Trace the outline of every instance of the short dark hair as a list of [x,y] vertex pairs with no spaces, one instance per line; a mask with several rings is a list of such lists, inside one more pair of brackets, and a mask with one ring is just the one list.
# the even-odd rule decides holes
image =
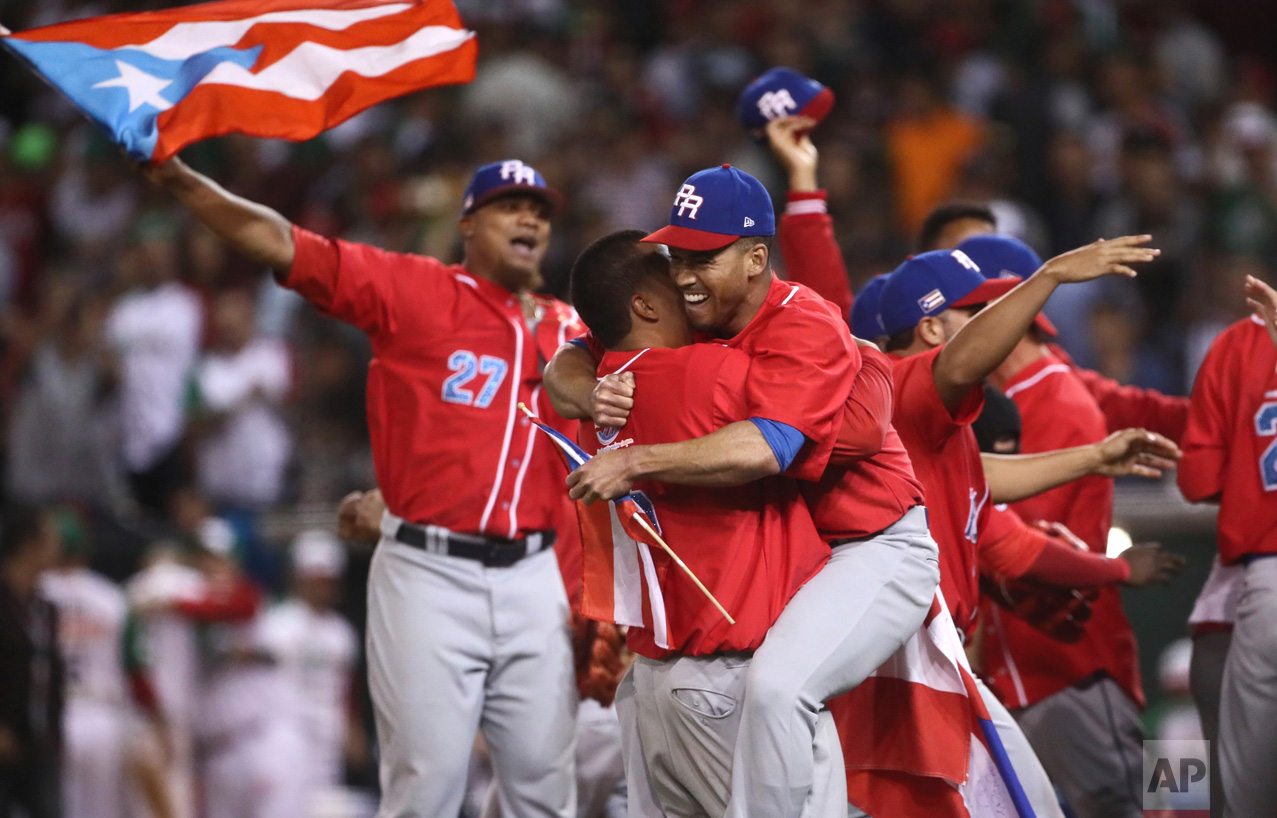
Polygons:
[[22,553],[25,548],[40,537],[47,520],[47,511],[41,507],[16,503],[10,503],[0,513],[0,555],[5,561]]
[[917,244],[919,252],[925,252],[937,249],[934,245],[943,230],[951,223],[965,219],[974,219],[987,222],[996,226],[996,218],[988,205],[972,201],[958,200],[942,204],[934,208],[925,219],[918,234]]
[[572,302],[586,325],[604,347],[613,347],[631,332],[630,299],[648,276],[667,272],[657,264],[663,264],[663,256],[644,247],[639,243],[646,233],[638,230],[621,230],[606,235],[587,246],[575,260],[570,273],[570,289]]
[[885,351],[888,352],[894,352],[904,350],[913,345],[916,337],[915,331],[916,327],[911,327],[890,336],[887,341]]

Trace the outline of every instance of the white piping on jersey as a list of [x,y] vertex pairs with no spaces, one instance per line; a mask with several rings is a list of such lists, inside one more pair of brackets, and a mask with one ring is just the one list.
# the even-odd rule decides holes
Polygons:
[[1250,316],[1250,320],[1260,326],[1264,326],[1264,322],[1262,318],[1256,314],[1252,313]]
[[[523,334],[526,328],[520,320],[507,319],[515,332],[516,344],[513,373],[510,383],[510,398],[508,418],[495,481],[479,525],[479,533],[485,533],[489,519],[502,485],[506,460],[508,455],[516,419],[519,388],[522,382]],[[529,429],[529,437],[533,430]]]
[[1004,391],[1005,397],[1010,397],[1026,389],[1035,385],[1049,375],[1064,372],[1070,371],[1070,367],[1066,364],[1051,364],[1039,372],[1022,382],[1014,385]]
[[570,320],[561,320],[558,331],[558,345],[561,346],[568,341],[566,337],[568,326],[578,324],[580,320],[579,315],[574,308],[568,307]]
[[1277,397],[1277,390],[1271,390],[1264,393],[1264,397],[1267,398],[1273,397]]
[[647,348],[641,351],[613,373],[611,374],[620,374],[626,371],[630,365],[631,365],[651,349]]
[[799,289],[797,286],[791,286],[791,290],[788,296],[781,302],[780,306],[786,305],[797,293]]
[[1000,611],[996,605],[991,605],[990,607],[1000,639],[1000,644],[1004,661],[1006,665],[1019,700],[1018,707],[1023,707],[1028,705],[1027,696],[1018,669],[1008,647],[1005,631],[1002,626]]
[[475,279],[468,275],[458,273],[454,273],[454,277],[459,281],[477,290],[478,286],[477,282]]
[[[531,459],[536,436],[536,432],[530,428],[524,453],[517,474],[510,509],[510,523],[508,539],[514,539],[518,528],[517,512],[521,494],[522,485]],[[530,396],[530,403],[534,413],[539,411],[537,405],[537,398],[543,386],[537,385]]]

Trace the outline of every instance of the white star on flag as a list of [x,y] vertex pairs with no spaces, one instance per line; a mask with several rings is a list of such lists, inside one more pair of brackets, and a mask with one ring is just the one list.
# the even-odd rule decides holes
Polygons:
[[93,89],[118,87],[127,89],[129,97],[129,112],[131,113],[147,103],[161,112],[172,107],[172,103],[160,95],[160,91],[172,84],[172,80],[166,80],[149,74],[129,63],[115,59],[116,68],[121,73],[118,77],[100,82],[92,86]]

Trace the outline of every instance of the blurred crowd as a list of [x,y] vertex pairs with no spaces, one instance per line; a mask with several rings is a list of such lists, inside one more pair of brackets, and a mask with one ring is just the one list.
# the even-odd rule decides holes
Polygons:
[[[927,211],[954,197],[990,203],[1002,231],[1021,237],[1046,257],[1102,236],[1149,232],[1164,254],[1135,280],[1109,279],[1059,293],[1047,309],[1074,359],[1121,381],[1184,395],[1213,336],[1246,312],[1240,283],[1248,273],[1271,279],[1277,254],[1277,65],[1262,38],[1269,4],[1144,0],[667,0],[457,0],[463,19],[480,34],[479,76],[465,87],[433,90],[379,106],[304,144],[229,137],[194,146],[183,157],[230,189],[321,233],[456,261],[460,194],[475,165],[514,156],[532,163],[568,197],[544,268],[547,290],[564,296],[569,263],[586,242],[612,229],[661,225],[680,179],[701,168],[728,161],[763,179],[782,202],[784,179],[766,151],[741,129],[733,107],[740,88],[767,66],[790,65],[832,88],[838,101],[815,135],[831,212],[854,287],[900,263]],[[374,485],[362,407],[367,343],[359,332],[319,316],[192,222],[61,98],[8,56],[0,66],[0,447],[4,500],[71,513],[97,542],[96,565],[118,580],[173,551],[154,542],[187,543],[179,566],[201,587],[230,564],[257,595],[297,593],[297,574],[262,532],[262,513],[294,504],[333,505],[348,491]],[[175,5],[173,0],[2,0],[0,22],[15,30],[109,12]],[[242,631],[257,615],[219,624]]]

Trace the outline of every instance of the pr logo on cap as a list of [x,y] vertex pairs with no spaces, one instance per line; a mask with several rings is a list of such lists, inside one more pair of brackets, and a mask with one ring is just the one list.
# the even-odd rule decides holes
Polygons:
[[501,180],[511,180],[515,184],[536,185],[536,171],[519,160],[508,160],[501,163],[500,176]]
[[685,209],[691,209],[686,218],[695,220],[700,207],[704,204],[704,197],[695,194],[695,186],[685,183],[676,195],[675,206],[678,210],[678,216],[683,218]]
[[767,120],[789,115],[798,110],[798,104],[786,87],[778,90],[765,92],[759,98],[757,104],[759,113]]

